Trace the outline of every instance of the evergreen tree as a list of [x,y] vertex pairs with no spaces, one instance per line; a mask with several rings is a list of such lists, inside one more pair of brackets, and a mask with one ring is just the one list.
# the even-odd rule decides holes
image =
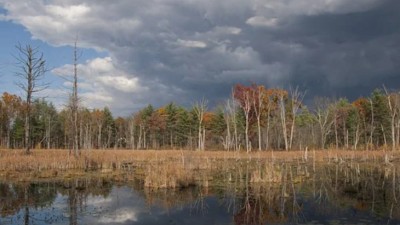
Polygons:
[[375,132],[374,137],[373,144],[377,146],[386,145],[387,145],[390,135],[390,115],[387,100],[385,94],[379,89],[377,89],[372,92],[371,97],[373,107],[374,115],[374,124],[373,124]]
[[115,124],[114,119],[111,112],[108,107],[105,107],[103,110],[104,117],[103,122],[103,128],[104,126],[103,133],[103,139],[104,137],[103,143],[105,143],[106,148],[109,148],[114,146],[115,142],[115,135],[116,131],[115,128]]

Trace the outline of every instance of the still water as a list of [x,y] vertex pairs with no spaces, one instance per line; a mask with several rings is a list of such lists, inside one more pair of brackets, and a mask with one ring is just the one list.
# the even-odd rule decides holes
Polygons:
[[399,183],[395,167],[348,165],[328,165],[313,171],[309,166],[289,166],[279,182],[251,182],[249,171],[238,179],[232,179],[232,174],[219,176],[219,180],[207,186],[170,190],[172,189],[150,190],[143,187],[143,181],[135,180],[114,182],[103,178],[85,178],[56,181],[25,183],[0,182],[0,224],[139,224],[143,225],[162,224],[282,224],[400,224],[399,193]]

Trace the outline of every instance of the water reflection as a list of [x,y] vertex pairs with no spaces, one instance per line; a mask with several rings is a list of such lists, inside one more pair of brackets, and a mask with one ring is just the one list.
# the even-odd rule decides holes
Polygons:
[[272,166],[268,164],[247,164],[227,170],[216,175],[209,186],[184,188],[180,190],[163,189],[155,190],[144,188],[143,181],[134,179],[128,182],[116,184],[110,180],[92,178],[45,182],[25,183],[0,183],[0,224],[155,224],[269,224],[400,224],[400,213],[398,198],[400,192],[398,168],[392,165],[382,166],[352,163],[333,164],[316,167],[301,162],[295,165],[282,163]]

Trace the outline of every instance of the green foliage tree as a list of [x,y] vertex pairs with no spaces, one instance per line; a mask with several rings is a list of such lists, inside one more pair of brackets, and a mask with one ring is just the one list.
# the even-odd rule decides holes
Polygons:
[[374,135],[373,144],[376,146],[384,145],[387,146],[388,138],[389,136],[390,138],[390,116],[389,109],[386,97],[382,90],[381,89],[377,89],[372,92],[372,93],[370,98],[372,103],[373,115],[373,123]]
[[114,119],[110,110],[107,106],[103,110],[103,116],[104,114],[103,123],[103,127],[104,127],[103,131],[103,135],[102,135],[104,138],[103,142],[106,148],[109,148],[115,144],[115,135],[116,131],[115,128],[115,124]]

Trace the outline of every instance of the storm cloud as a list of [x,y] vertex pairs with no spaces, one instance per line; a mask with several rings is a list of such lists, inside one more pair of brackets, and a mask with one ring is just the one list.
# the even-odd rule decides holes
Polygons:
[[[71,45],[78,35],[80,46],[107,52],[109,56],[86,61],[79,65],[82,81],[81,90],[87,104],[93,107],[108,104],[117,114],[127,114],[149,103],[159,106],[173,101],[186,106],[203,97],[215,104],[227,98],[233,85],[237,83],[249,84],[253,82],[272,87],[298,86],[307,92],[309,98],[317,95],[354,98],[363,95],[384,84],[390,88],[398,88],[400,84],[400,0],[314,0],[219,0],[137,0],[131,1],[123,0],[109,1],[87,0],[83,1],[71,0],[34,0],[30,1],[16,0],[12,1],[0,0],[0,6],[6,10],[0,18],[21,24],[36,38],[55,46]],[[53,70],[54,74],[67,75],[71,64]]]

